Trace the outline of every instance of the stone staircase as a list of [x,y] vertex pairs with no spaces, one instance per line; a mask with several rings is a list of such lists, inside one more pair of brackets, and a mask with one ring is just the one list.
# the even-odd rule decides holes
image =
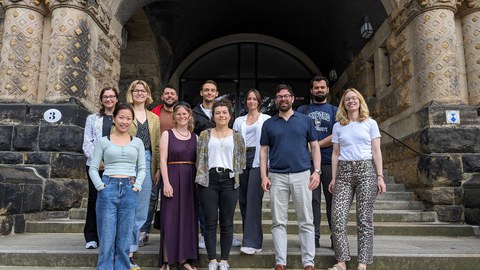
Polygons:
[[[374,264],[368,269],[407,269],[480,269],[480,240],[478,226],[437,222],[435,212],[425,211],[423,203],[417,200],[412,192],[405,190],[404,184],[397,184],[392,177],[386,177],[388,192],[378,196],[375,206],[374,224],[375,232]],[[84,250],[83,228],[86,209],[82,207],[68,211],[50,213],[49,219],[28,221],[26,227],[28,233],[0,237],[0,269],[95,269],[98,250]],[[230,262],[232,269],[272,269],[275,265],[272,240],[270,232],[271,216],[269,208],[269,197],[266,193],[263,206],[264,246],[262,252],[252,256],[241,254],[238,247],[232,248]],[[287,228],[289,241],[288,254],[288,269],[302,269],[296,216],[291,205]],[[316,269],[325,269],[334,263],[334,252],[330,249],[329,230],[327,225],[325,211],[322,211],[322,229],[321,247],[316,249]],[[159,243],[159,234],[155,229],[147,246],[140,248],[137,261],[143,270],[156,269]],[[356,247],[355,200],[352,205],[348,227],[350,245],[353,260],[349,265],[349,269],[355,269]],[[240,210],[236,210],[234,223],[236,235],[241,240],[241,223]],[[203,267],[207,266],[206,250],[200,250],[200,260],[198,264]],[[86,200],[82,204],[86,207]]]

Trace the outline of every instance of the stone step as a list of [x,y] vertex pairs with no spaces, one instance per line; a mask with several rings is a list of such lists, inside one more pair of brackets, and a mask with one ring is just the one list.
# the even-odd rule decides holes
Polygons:
[[[374,222],[432,222],[436,221],[436,213],[432,211],[408,210],[376,210],[374,213]],[[262,220],[271,220],[272,218],[271,211],[267,209],[263,209],[262,214]],[[292,209],[288,209],[288,220],[297,220],[296,212]],[[241,214],[240,210],[235,210],[234,220],[241,220]],[[351,209],[349,216],[349,220],[355,220],[356,216],[356,211]],[[327,216],[323,210],[322,220],[327,221]]]
[[[375,206],[375,211],[388,210],[424,210],[424,204],[419,201],[376,201]],[[69,217],[72,219],[82,219],[82,220],[86,218],[86,208],[72,208],[69,212]],[[263,212],[264,218],[266,217],[271,218],[269,204],[266,200],[263,207]],[[240,218],[240,211],[237,203],[237,212],[235,218],[238,219]],[[325,213],[325,204],[322,200],[321,205],[322,213]],[[351,209],[354,210],[356,209],[355,201],[351,204]],[[293,202],[289,202],[289,207],[293,212]]]
[[[471,236],[476,235],[475,226],[461,224],[457,224],[437,222],[375,222],[375,235],[394,235],[417,236]],[[34,221],[27,221],[26,229],[28,233],[82,233],[84,226],[84,220],[59,219],[54,220]],[[296,221],[289,221],[287,224],[287,233],[292,234],[298,234],[298,226]],[[356,234],[356,222],[349,222],[347,229],[350,236]],[[265,235],[270,234],[271,221],[263,220],[263,230]],[[330,235],[330,231],[327,222],[321,222],[321,233],[324,235]],[[242,233],[242,223],[238,220],[234,220],[234,232]],[[152,233],[158,233],[158,230],[152,229]]]
[[[368,270],[378,270],[457,269],[473,269],[480,264],[480,242],[477,237],[433,237],[417,236],[413,237],[381,236],[376,235],[374,239],[374,263],[369,266]],[[56,235],[48,234],[34,234],[26,233],[22,234],[0,237],[0,266],[8,266],[25,267],[19,269],[36,269],[32,267],[69,269],[92,268],[96,265],[98,250],[84,250],[84,241],[82,233]],[[233,269],[273,269],[274,263],[273,243],[270,235],[266,235],[264,240],[263,251],[252,256],[240,254],[238,247],[232,248],[229,262]],[[151,235],[149,244],[140,248],[136,262],[145,269],[153,268],[157,265],[159,242],[159,235]],[[288,269],[302,269],[299,240],[297,235],[288,235],[288,251],[287,265]],[[320,248],[316,249],[316,269],[325,269],[334,263],[334,252],[329,247],[329,239],[322,239]],[[349,264],[349,269],[353,269],[356,263],[357,237],[349,237],[349,242],[353,260]],[[203,248],[200,252],[199,266],[205,267],[208,261],[205,250]]]

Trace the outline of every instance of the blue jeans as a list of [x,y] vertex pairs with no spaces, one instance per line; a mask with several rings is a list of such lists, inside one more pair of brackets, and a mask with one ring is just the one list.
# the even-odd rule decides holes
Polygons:
[[133,236],[130,248],[130,252],[137,252],[138,250],[139,239],[140,233],[140,229],[144,224],[147,219],[152,189],[151,166],[151,160],[152,158],[150,149],[145,151],[146,159],[146,174],[144,182],[143,182],[141,191],[138,194],[138,201],[135,213],[135,218],[133,223]]
[[130,269],[129,256],[129,249],[131,241],[131,230],[137,204],[137,199],[138,193],[132,190],[133,185],[129,178],[114,178],[104,175],[102,180],[106,187],[98,192],[97,197],[96,206],[98,233],[100,243],[97,269],[102,270],[109,270],[113,269],[117,270]]

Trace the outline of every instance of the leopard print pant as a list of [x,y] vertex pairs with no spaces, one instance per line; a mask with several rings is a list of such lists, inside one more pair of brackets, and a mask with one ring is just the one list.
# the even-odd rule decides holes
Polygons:
[[347,235],[347,227],[349,211],[354,195],[356,196],[356,208],[358,252],[358,263],[371,264],[373,261],[373,237],[374,233],[373,224],[373,217],[374,205],[378,190],[375,169],[372,160],[364,160],[362,161],[339,161],[337,177],[333,192],[332,217],[332,230],[335,255],[337,261],[350,261],[350,256],[349,245]]

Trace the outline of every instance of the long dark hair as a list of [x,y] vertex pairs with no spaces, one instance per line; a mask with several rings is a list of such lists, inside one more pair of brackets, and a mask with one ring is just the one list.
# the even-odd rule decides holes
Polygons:
[[114,91],[117,101],[118,104],[118,98],[119,94],[116,88],[115,87],[107,86],[100,91],[99,102],[100,100],[100,109],[99,111],[100,115],[104,116],[105,114],[105,108],[102,101],[103,100],[103,96],[105,92],[109,90]]
[[130,110],[132,114],[132,118],[134,119],[135,118],[135,114],[133,108],[130,104],[126,103],[117,103],[117,104],[113,113],[113,116],[116,117],[118,115],[119,111],[125,109]]

